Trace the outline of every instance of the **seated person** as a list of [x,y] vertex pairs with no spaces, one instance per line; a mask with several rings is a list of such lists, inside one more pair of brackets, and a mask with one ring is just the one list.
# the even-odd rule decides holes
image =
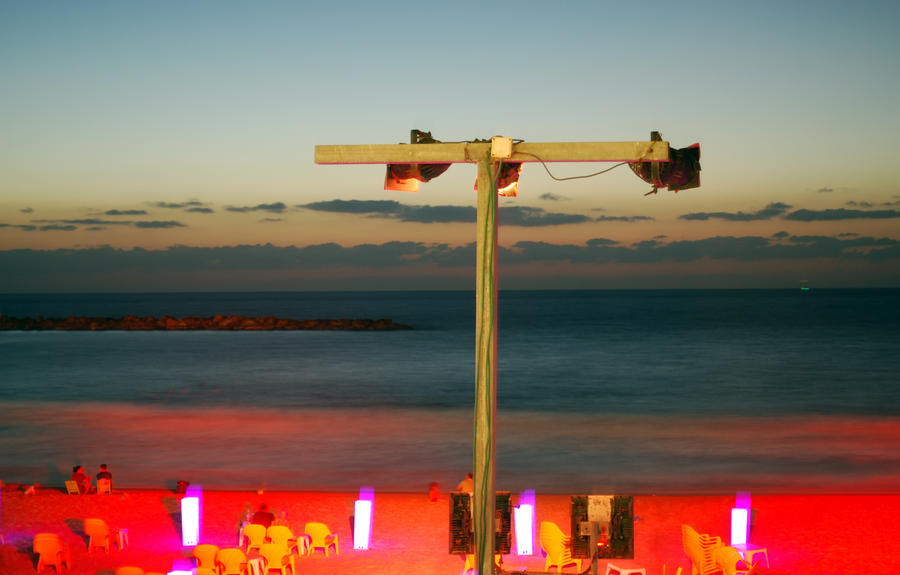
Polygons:
[[75,481],[78,486],[79,492],[82,494],[89,492],[91,488],[91,478],[85,475],[83,466],[77,465],[73,467],[73,473],[69,480]]
[[274,514],[269,511],[266,504],[262,503],[257,511],[253,515],[249,523],[264,525],[267,529],[272,524],[275,518]]
[[110,489],[111,491],[111,482],[112,476],[108,469],[107,464],[101,464],[98,472],[96,475],[98,490],[101,483],[101,481],[105,480],[109,482]]

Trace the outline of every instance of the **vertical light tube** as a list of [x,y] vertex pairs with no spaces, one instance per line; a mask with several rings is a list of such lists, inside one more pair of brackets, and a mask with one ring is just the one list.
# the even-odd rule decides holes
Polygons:
[[359,550],[367,550],[369,546],[371,532],[372,508],[372,501],[357,499],[355,503],[353,540],[354,538],[354,549]]
[[534,507],[529,504],[522,504],[514,509],[514,522],[516,538],[516,550],[518,556],[529,556],[533,555],[533,541],[532,537],[534,525]]
[[200,486],[189,486],[184,496],[181,501],[181,512],[182,538],[183,546],[196,546],[200,540],[201,512],[202,490]]
[[735,507],[731,509],[731,545],[742,544],[747,543],[748,519],[748,509]]
[[370,546],[372,526],[372,515],[374,503],[374,488],[369,486],[360,487],[359,499],[355,503],[353,536],[354,542],[354,549],[367,550]]

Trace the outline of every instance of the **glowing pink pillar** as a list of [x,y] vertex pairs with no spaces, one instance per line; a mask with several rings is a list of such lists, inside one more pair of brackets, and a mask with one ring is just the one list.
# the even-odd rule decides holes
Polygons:
[[181,510],[182,542],[184,547],[195,546],[200,543],[200,534],[202,511],[202,487],[192,485],[187,488],[184,496],[181,501]]
[[374,487],[361,487],[359,499],[355,501],[353,538],[354,542],[354,549],[361,550],[367,550],[370,546],[374,500]]

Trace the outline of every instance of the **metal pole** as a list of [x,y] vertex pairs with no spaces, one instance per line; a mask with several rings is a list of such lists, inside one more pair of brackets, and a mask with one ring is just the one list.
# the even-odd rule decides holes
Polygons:
[[475,542],[475,565],[478,573],[484,575],[493,573],[495,539],[495,440],[494,425],[496,417],[497,363],[497,289],[496,256],[498,235],[497,230],[497,195],[493,187],[489,155],[478,162],[477,236],[476,325],[476,390],[474,424],[474,482],[473,523]]

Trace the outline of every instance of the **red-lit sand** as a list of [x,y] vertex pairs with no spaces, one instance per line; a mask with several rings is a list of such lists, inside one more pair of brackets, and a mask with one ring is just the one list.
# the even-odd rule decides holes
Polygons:
[[[238,515],[246,503],[255,506],[264,501],[275,511],[286,510],[299,530],[306,521],[323,521],[340,534],[340,556],[327,558],[321,554],[300,560],[297,572],[313,574],[393,574],[404,573],[457,575],[463,567],[463,558],[448,554],[448,497],[445,493],[438,502],[430,502],[425,494],[375,493],[374,532],[370,551],[353,550],[350,520],[357,493],[268,492],[264,493],[215,491],[204,493],[203,541],[223,546],[235,546]],[[179,498],[169,491],[121,490],[110,496],[69,496],[50,489],[34,495],[5,491],[2,496],[2,530],[7,543],[0,550],[0,573],[18,575],[33,573],[36,560],[30,552],[34,533],[59,532],[71,545],[74,563],[68,573],[111,575],[119,565],[137,565],[148,571],[168,572],[174,559],[185,557],[177,529]],[[900,570],[900,495],[754,495],[752,505],[758,511],[750,541],[767,546],[771,567],[760,572],[775,574],[822,574],[893,573]],[[682,551],[680,525],[687,522],[701,532],[719,535],[727,540],[729,533],[729,511],[734,503],[734,496],[635,496],[635,562],[645,566],[649,575],[661,573],[663,564],[690,572],[690,564]],[[93,516],[104,518],[110,525],[129,528],[130,547],[121,551],[87,553],[81,520]],[[567,495],[537,495],[537,521],[554,521],[569,533]],[[538,545],[536,557],[504,556],[505,569],[541,571],[544,565]]]

